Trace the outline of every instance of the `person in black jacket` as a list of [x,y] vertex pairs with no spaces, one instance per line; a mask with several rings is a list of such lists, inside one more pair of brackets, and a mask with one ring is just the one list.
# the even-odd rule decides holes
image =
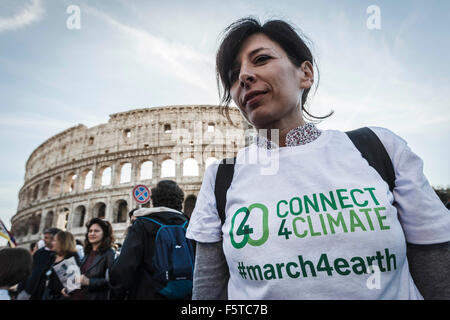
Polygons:
[[110,298],[109,293],[109,288],[106,276],[114,261],[116,253],[113,248],[114,240],[113,230],[111,225],[108,221],[97,218],[93,218],[86,224],[87,230],[85,241],[85,255],[81,262],[81,275],[77,280],[82,286],[81,290],[72,296],[74,300],[105,300]]
[[181,211],[184,197],[184,193],[173,180],[163,180],[158,183],[157,187],[151,190],[151,199],[155,208],[142,208],[133,212],[137,218],[130,228],[122,247],[121,253],[112,267],[109,274],[110,285],[114,294],[114,299],[144,300],[159,299],[165,299],[164,296],[158,293],[158,284],[151,278],[155,271],[152,261],[155,247],[155,239],[159,226],[151,221],[139,217],[148,217],[165,225],[183,225],[187,220]]
[[33,258],[32,271],[30,277],[24,282],[19,285],[17,300],[41,300],[44,291],[45,277],[45,273],[51,265],[54,259],[54,253],[52,250],[52,242],[55,235],[62,230],[52,227],[44,231],[44,240],[45,246],[34,253]]

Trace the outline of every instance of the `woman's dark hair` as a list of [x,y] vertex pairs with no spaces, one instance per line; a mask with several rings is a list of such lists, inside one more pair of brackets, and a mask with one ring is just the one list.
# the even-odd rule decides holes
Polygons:
[[5,248],[0,250],[0,287],[8,286],[9,287],[26,280],[31,273],[32,267],[32,257],[28,250],[21,248]]
[[98,249],[99,252],[103,252],[113,247],[115,241],[114,236],[113,230],[111,225],[108,221],[98,218],[93,218],[86,223],[87,231],[85,235],[85,242],[84,251],[87,256],[92,250],[92,245],[89,241],[88,236],[89,230],[92,225],[96,224],[100,226],[103,232],[103,237]]
[[[319,71],[311,52],[306,43],[291,25],[284,21],[280,20],[271,20],[266,22],[262,25],[258,19],[253,17],[247,17],[238,20],[233,23],[224,30],[222,40],[216,56],[216,74],[217,84],[221,101],[220,112],[232,123],[229,114],[229,104],[232,100],[230,91],[232,84],[229,78],[229,72],[233,67],[236,58],[245,40],[255,34],[263,34],[281,46],[290,60],[296,67],[300,67],[304,61],[309,61],[313,66],[316,66],[318,78],[317,77],[316,91],[320,80]],[[301,106],[304,117],[313,120],[323,119],[331,116],[332,112],[325,116],[321,117],[312,115],[304,107],[310,88],[303,90]],[[303,38],[308,39],[304,35]]]
[[176,210],[181,211],[184,198],[184,194],[183,190],[179,187],[175,181],[169,180],[161,180],[156,187],[151,189],[151,196],[152,202],[154,207],[162,207],[160,206],[171,208]]

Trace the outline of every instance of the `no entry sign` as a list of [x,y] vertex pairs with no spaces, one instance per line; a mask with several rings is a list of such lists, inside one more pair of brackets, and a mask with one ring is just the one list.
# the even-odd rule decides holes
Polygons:
[[142,204],[147,203],[150,199],[150,190],[144,185],[138,185],[134,187],[132,193],[133,197],[138,203]]

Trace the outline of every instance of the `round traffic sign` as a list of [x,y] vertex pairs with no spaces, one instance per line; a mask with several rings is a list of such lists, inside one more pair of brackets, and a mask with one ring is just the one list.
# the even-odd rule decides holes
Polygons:
[[138,203],[142,204],[147,203],[150,199],[150,190],[144,185],[138,185],[134,187],[132,193],[133,197]]

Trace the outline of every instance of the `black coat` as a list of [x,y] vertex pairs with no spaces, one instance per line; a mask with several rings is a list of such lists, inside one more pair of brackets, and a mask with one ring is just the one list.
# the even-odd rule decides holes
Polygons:
[[[110,248],[103,252],[98,253],[88,270],[84,274],[89,280],[89,285],[87,288],[85,299],[88,300],[104,300],[109,299],[109,286],[106,277],[107,270],[108,270],[112,267],[115,257],[115,249]],[[88,257],[88,256],[87,253],[81,262],[81,269],[86,262]]]
[[29,278],[25,282],[24,289],[27,293],[31,295],[30,300],[41,300],[44,290],[46,277],[45,274],[52,264],[56,254],[52,251],[48,250],[44,247],[36,251],[33,257],[32,272]]
[[[155,239],[159,226],[153,222],[143,219],[137,219],[130,228],[122,247],[121,252],[119,256],[110,270],[109,277],[113,299],[147,300],[156,299],[163,299],[165,298],[157,293],[158,284],[151,279],[151,275],[155,272],[152,263]],[[185,223],[186,219],[183,215],[171,212],[156,212],[147,216],[157,221],[167,225],[179,225]]]
[[[46,274],[45,279],[46,277],[45,290],[42,299],[47,300],[65,300],[70,299],[63,296],[61,291],[64,287],[57,275],[53,269],[53,265],[55,264],[56,255],[54,255],[52,261],[50,268],[46,270]],[[78,254],[75,251],[74,253],[70,253],[65,256],[64,260],[70,259],[73,256],[78,266],[80,266],[80,262]]]

